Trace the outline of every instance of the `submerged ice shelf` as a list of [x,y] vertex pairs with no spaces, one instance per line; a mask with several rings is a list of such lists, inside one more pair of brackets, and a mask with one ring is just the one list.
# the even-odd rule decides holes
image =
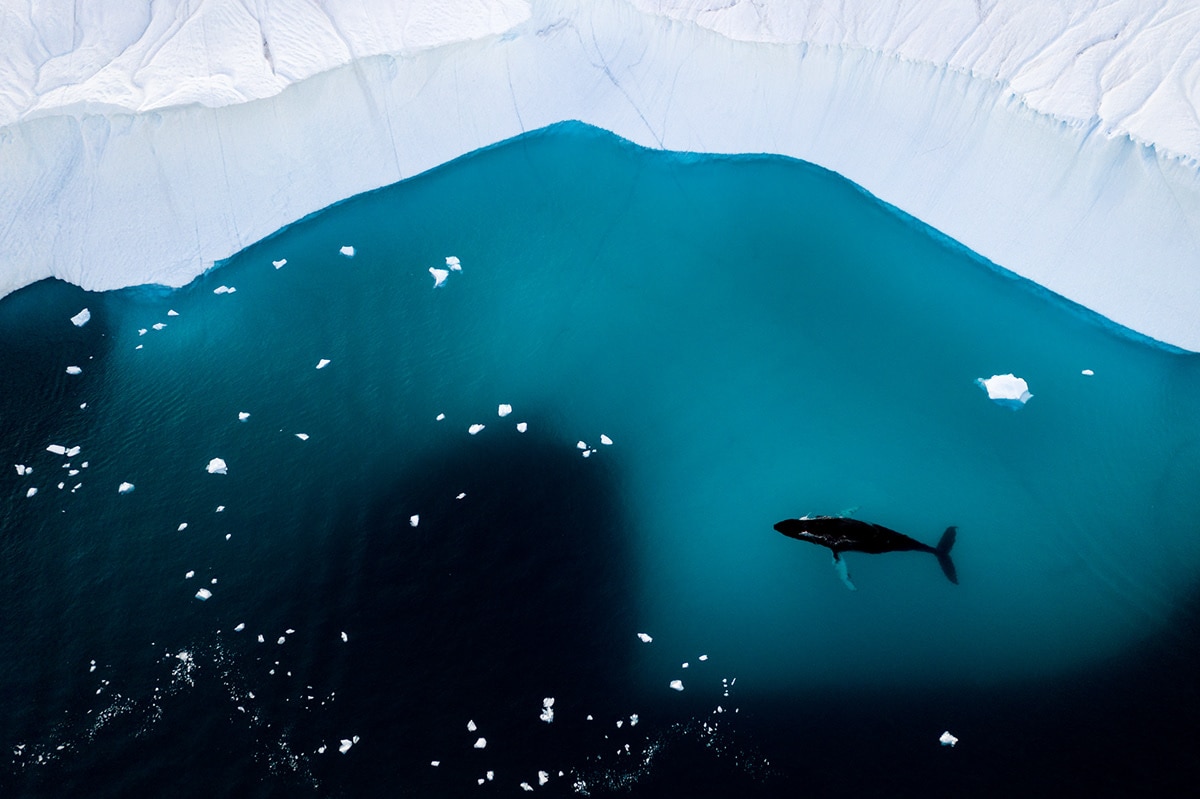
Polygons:
[[153,282],[181,286],[208,267],[324,206],[407,177],[529,130],[572,119],[594,124],[645,146],[692,152],[784,154],[828,167],[1002,266],[1144,335],[1187,349],[1200,350],[1200,272],[1191,265],[1200,227],[1200,154],[1192,64],[1200,63],[1200,21],[1177,0],[1155,4],[1079,2],[1034,14],[1016,0],[981,6],[936,1],[916,12],[897,2],[816,4],[623,0],[490,0],[486,3],[415,1],[283,15],[269,6],[258,19],[241,4],[218,1],[182,15],[176,3],[160,3],[144,18],[78,17],[75,38],[66,36],[64,8],[51,4],[11,17],[20,44],[0,67],[6,80],[0,106],[0,212],[9,222],[0,233],[0,294],[52,275],[93,290]]

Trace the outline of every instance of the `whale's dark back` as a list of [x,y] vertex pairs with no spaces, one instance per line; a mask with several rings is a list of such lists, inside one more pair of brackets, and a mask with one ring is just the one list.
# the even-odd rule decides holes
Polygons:
[[956,527],[948,527],[936,547],[929,546],[884,526],[843,517],[820,516],[808,518],[782,520],[774,525],[774,529],[783,535],[830,548],[836,561],[841,552],[853,551],[874,554],[903,551],[927,552],[935,555],[946,577],[953,583],[957,584],[957,573],[949,554],[956,540]]

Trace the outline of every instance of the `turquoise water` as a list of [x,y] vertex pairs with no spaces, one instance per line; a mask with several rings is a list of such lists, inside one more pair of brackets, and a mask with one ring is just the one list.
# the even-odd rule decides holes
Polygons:
[[[690,723],[733,716],[805,715],[842,691],[918,704],[933,693],[957,692],[930,717],[895,723],[895,738],[934,747],[943,728],[981,722],[971,696],[1072,685],[1140,649],[1183,639],[1200,563],[1200,359],[1149,344],[998,270],[824,170],[778,157],[714,158],[644,151],[592,129],[569,124],[500,145],[414,179],[340,204],[286,229],[177,291],[143,288],[97,295],[44,282],[0,302],[4,393],[0,405],[6,649],[0,685],[19,709],[0,729],[26,788],[113,783],[112,795],[226,762],[222,776],[173,788],[367,794],[390,778],[417,791],[464,792],[494,767],[510,789],[547,767],[562,792],[577,778],[595,790],[653,776],[610,753],[628,741],[635,757],[677,739],[716,740]],[[959,526],[954,587],[927,554],[846,555],[858,591],[845,590],[824,550],[777,535],[773,522],[802,514],[850,513],[932,544],[948,524]],[[804,770],[786,751],[759,755],[773,728],[748,722],[713,749],[740,754],[739,779],[787,779]],[[1028,380],[1034,398],[1017,412],[991,402],[974,380],[1010,371]],[[474,751],[464,724],[481,716],[490,748]],[[537,721],[544,696],[556,696],[556,722]],[[428,270],[462,259],[439,289]],[[45,452],[51,443],[82,447],[75,458]],[[67,320],[86,305],[93,320],[79,329]],[[362,740],[341,757],[337,741],[353,734]],[[205,473],[215,457],[228,462],[228,475]],[[602,719],[607,740],[583,719]]]

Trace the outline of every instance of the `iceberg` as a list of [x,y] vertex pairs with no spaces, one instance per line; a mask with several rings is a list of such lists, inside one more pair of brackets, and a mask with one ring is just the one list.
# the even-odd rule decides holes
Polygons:
[[1010,373],[1002,375],[994,375],[989,378],[979,378],[974,382],[987,392],[989,398],[998,404],[1018,409],[1024,406],[1033,395],[1029,392],[1027,381]]
[[76,327],[82,327],[90,320],[91,316],[89,309],[85,307],[77,314],[69,319]]
[[219,474],[223,475],[227,474],[227,464],[222,458],[212,458],[206,467],[207,472],[211,474]]
[[1032,12],[1023,0],[997,0],[988,4],[933,2],[919,14],[904,0],[851,0],[829,6],[776,0],[713,3],[706,0],[410,0],[404,3],[289,7],[209,2],[183,12],[180,0],[130,7],[121,13],[75,15],[65,0],[6,17],[6,54],[0,68],[0,214],[6,221],[0,249],[0,296],[51,275],[95,291],[151,283],[179,286],[243,248],[332,203],[401,180],[521,133],[571,119],[598,126],[643,146],[689,152],[779,154],[810,161],[842,175],[1005,268],[1155,340],[1200,351],[1200,270],[1193,267],[1193,241],[1200,226],[1200,113],[1191,70],[1200,59],[1200,20],[1186,0],[1101,5],[1075,0],[1054,13]]

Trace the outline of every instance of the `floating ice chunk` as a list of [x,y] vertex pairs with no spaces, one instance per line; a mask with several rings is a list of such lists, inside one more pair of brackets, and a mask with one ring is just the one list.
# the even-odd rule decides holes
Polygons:
[[189,570],[185,575],[185,579],[189,579],[193,578],[195,574],[194,570]]
[[436,421],[441,421],[445,419],[446,418],[444,413],[439,413],[435,418]]
[[549,780],[549,774],[545,771],[538,771],[538,779],[539,785],[545,785]]
[[681,665],[682,668],[689,668],[689,662],[683,662]]
[[600,439],[601,444],[606,446],[614,444],[611,438],[604,434],[601,434]]
[[78,375],[82,373],[82,368],[73,365],[66,368],[66,373],[70,375]]
[[309,438],[308,434],[302,433],[298,433],[294,435],[299,439],[306,442]]
[[222,285],[214,289],[213,293],[218,295],[232,293],[236,290],[235,289],[224,285]]
[[467,726],[467,730],[470,732],[474,732],[477,730],[477,726],[473,720],[469,720]]
[[475,742],[473,746],[476,749],[482,749],[486,748],[487,742],[485,738],[479,737]]
[[90,463],[86,461],[81,463],[81,468],[88,468],[89,464]]
[[630,719],[630,726],[636,726],[639,722],[639,714],[631,714]]
[[90,320],[91,316],[89,309],[86,307],[69,319],[75,326],[80,327],[84,326]]
[[465,492],[461,492],[456,496],[456,500],[461,500],[465,498],[466,494]]
[[1086,369],[1082,370],[1081,374],[1085,376],[1092,376],[1094,375],[1094,371],[1090,369]]
[[135,347],[135,350],[139,350],[143,349],[143,345],[140,344]]
[[344,642],[348,642],[348,636],[346,632],[342,631],[341,634],[341,638]]
[[257,639],[258,643],[265,643],[265,638],[263,634],[258,634]]
[[577,449],[582,450],[586,450],[589,448],[585,441],[579,440],[576,445]]
[[328,359],[321,358],[315,368],[318,369],[322,369],[330,363],[331,361]]
[[181,532],[187,529],[188,525],[188,523],[184,522],[186,523],[182,523],[178,526],[177,531]]
[[188,651],[184,650],[176,654],[175,657],[179,660],[183,662],[187,662],[191,660],[191,655]]
[[26,498],[30,498],[37,494],[38,490],[36,487],[30,487],[26,493]]
[[429,762],[432,767],[436,767],[440,766],[440,761],[438,760],[433,760]]
[[219,513],[224,511],[226,506],[220,505],[215,509],[215,512]]
[[471,425],[468,429],[468,433],[471,435],[475,435],[484,429],[485,429],[485,425],[476,423]]
[[939,742],[944,746],[954,747],[957,743],[959,739],[951,734],[949,731],[945,731],[939,738]]
[[23,464],[15,464],[16,471],[19,476],[23,476],[31,471]]
[[148,329],[144,328],[140,328],[142,329],[138,329],[138,335],[140,336],[144,336],[148,331]]
[[460,259],[455,256],[448,256],[445,260],[447,267],[454,271],[461,271],[461,266]]
[[227,533],[225,536],[225,540],[228,541],[231,539],[231,533]]
[[50,452],[57,455],[64,455],[67,453],[67,449],[64,445],[52,444],[46,447],[46,451]]
[[639,632],[636,636],[644,643],[649,643],[653,641],[653,638],[649,635],[645,633]]
[[548,697],[543,699],[543,707],[539,719],[547,723],[551,723],[554,718],[554,712],[553,708],[554,702],[554,697]]
[[81,452],[81,446],[74,446],[67,450],[65,454],[69,457],[74,457]]
[[244,623],[240,623],[235,626],[234,631],[236,632],[240,632],[244,630],[245,629],[245,625]]
[[418,527],[420,519],[419,514],[414,514],[410,517],[409,522],[411,527]]
[[344,754],[350,750],[354,743],[353,739],[340,739],[339,752],[340,753]]
[[676,691],[683,691],[684,687],[682,681],[678,679],[673,680],[669,683],[669,687]]
[[355,256],[356,251],[354,247],[350,245],[346,245],[341,247],[339,251],[342,255],[346,257],[351,258]]
[[251,414],[247,412],[238,412],[238,420],[244,422],[249,418]]
[[502,418],[507,416],[512,413],[512,408],[511,404],[500,404],[498,407],[498,416]]
[[527,431],[528,427],[527,422],[519,422],[516,427],[519,433],[523,433]]
[[1033,395],[1029,392],[1027,382],[1023,379],[1011,374],[995,375],[989,378],[977,378],[976,383],[987,392],[990,399],[999,404],[1016,409],[1022,407]]
[[206,467],[206,471],[211,474],[219,474],[223,475],[227,474],[227,464],[222,458],[212,458]]
[[435,281],[434,288],[438,288],[444,285],[449,275],[447,270],[430,267],[429,270]]
[[132,483],[126,482],[122,482],[119,486],[118,490],[120,494],[127,494],[133,491],[135,487]]
[[277,260],[273,260],[272,263],[275,269],[279,269],[287,264],[287,258]]
[[60,481],[57,485],[57,489],[61,490],[65,487],[65,483]]
[[160,331],[166,327],[166,323],[156,323],[152,326],[155,331]]
[[208,589],[202,588],[196,592],[195,597],[202,601],[206,601],[212,596],[212,592]]
[[168,318],[169,317],[175,317],[179,316],[178,312],[172,309],[169,309],[167,313]]
[[521,782],[520,787],[527,792],[531,792],[535,789],[527,782]]
[[704,662],[702,661],[707,661],[708,657],[706,654],[703,654],[699,656],[698,660]]
[[284,644],[286,640],[286,636],[280,636],[277,640],[277,645],[281,645]]
[[616,721],[616,725],[617,729],[621,729],[622,728],[624,724],[624,719],[620,719]]

